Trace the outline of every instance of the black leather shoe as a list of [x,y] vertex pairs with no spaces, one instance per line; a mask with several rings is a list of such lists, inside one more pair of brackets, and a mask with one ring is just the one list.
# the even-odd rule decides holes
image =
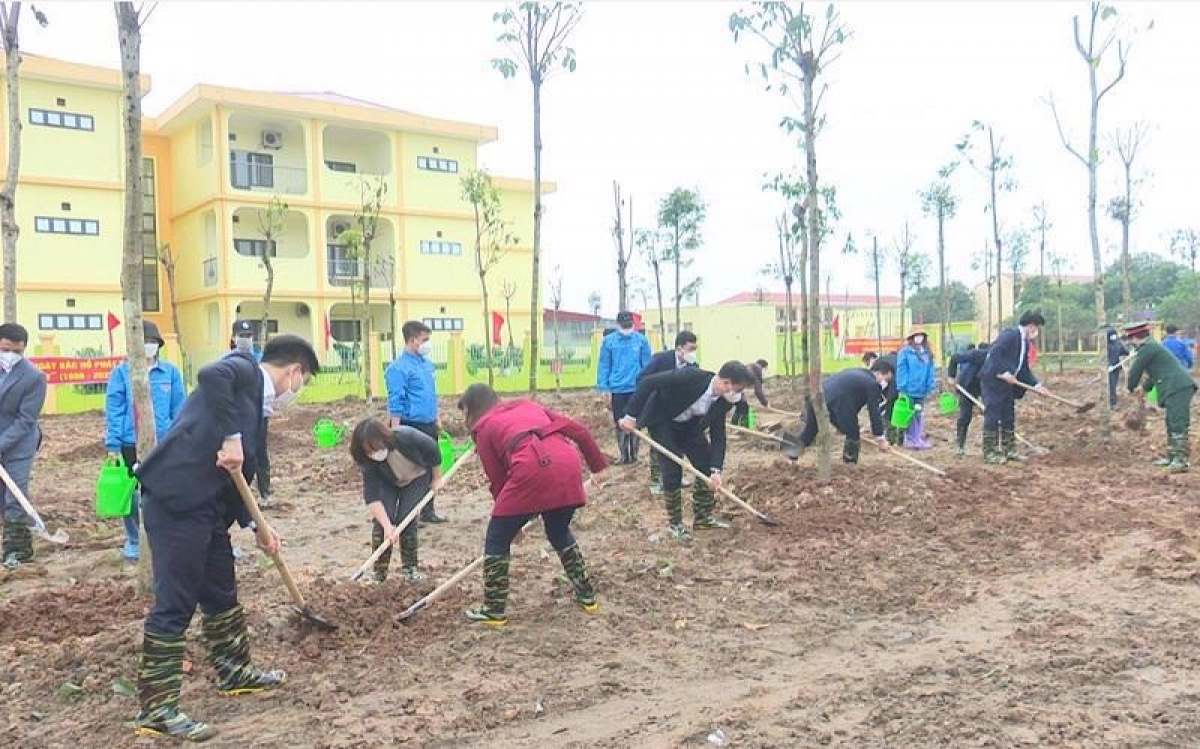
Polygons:
[[435,512],[432,512],[421,515],[419,519],[420,523],[428,523],[439,524],[448,522],[447,518]]

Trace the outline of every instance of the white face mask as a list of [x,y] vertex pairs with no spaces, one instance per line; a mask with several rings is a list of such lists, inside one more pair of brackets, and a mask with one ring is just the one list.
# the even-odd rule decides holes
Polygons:
[[742,397],[742,393],[734,391],[731,391],[726,393],[722,396],[727,402],[732,403],[736,403],[740,402]]
[[633,331],[634,332],[632,327],[628,328],[623,328],[619,327],[618,330],[621,335],[626,336],[632,335]]
[[697,360],[697,353],[693,351],[683,353],[682,359],[687,365],[696,364]]
[[160,346],[157,342],[148,342],[144,344],[145,356],[149,359],[156,358],[158,354]]
[[925,335],[917,335],[913,337],[913,343],[919,346],[924,344],[925,340]]
[[253,347],[253,339],[249,337],[244,337],[240,336],[235,338],[235,347],[238,352],[250,352]]
[[1028,340],[1033,341],[1037,339],[1039,334],[1039,329],[1036,327],[1032,327],[1027,330],[1026,336]]
[[389,454],[389,450],[385,448],[370,453],[368,457],[373,461],[378,462],[385,462]]
[[290,389],[286,390],[281,393],[277,393],[272,404],[273,410],[279,410],[287,407],[294,403],[298,398],[303,390],[303,381],[300,386],[294,390]]
[[423,357],[428,357],[432,351],[433,346],[431,340],[427,340],[419,344],[417,351],[418,354]]
[[23,357],[21,353],[10,351],[3,352],[0,352],[0,367],[6,370],[11,370]]

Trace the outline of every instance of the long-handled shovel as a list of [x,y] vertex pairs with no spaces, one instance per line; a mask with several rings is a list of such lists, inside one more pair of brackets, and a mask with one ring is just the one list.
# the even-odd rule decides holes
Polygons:
[[0,465],[0,478],[9,491],[17,500],[25,512],[34,522],[33,530],[42,538],[51,543],[60,545],[69,542],[69,536],[62,528],[51,535],[39,514],[5,469]]
[[[1131,364],[1137,354],[1132,354],[1120,360],[1116,363],[1107,367],[1106,374],[1110,374],[1116,370]],[[1105,375],[1099,375],[1090,379],[1084,383],[1083,387],[1091,386],[1098,383],[1103,379]]]
[[1090,401],[1082,403],[1076,402],[1053,393],[1047,392],[1018,381],[1013,383],[1026,390],[1062,403],[1075,409],[1077,414],[1083,414],[1093,409],[1096,405],[1094,401]]
[[884,450],[880,446],[880,451],[888,455],[896,456],[925,470],[940,476],[944,477],[948,475],[945,471],[905,453],[900,450],[894,449]]
[[763,407],[762,410],[788,417],[798,418],[802,417],[800,413],[787,411],[770,407]]
[[[416,520],[422,510],[435,496],[431,488],[405,518],[393,529],[393,533],[385,539],[366,561],[352,574],[351,579],[355,581],[359,580],[387,549],[392,546],[410,524]],[[474,455],[475,449],[472,447],[458,459],[442,477],[443,483],[447,480]]]
[[797,443],[788,439],[746,428],[735,425],[729,424],[726,428],[738,433],[744,434],[775,442],[779,444],[781,450],[785,456],[793,460],[797,460],[802,450],[801,446]]
[[[1027,439],[1018,433],[1014,433],[1015,438],[1032,450],[1040,454],[1045,454],[1049,451],[1043,447],[1038,445]],[[977,399],[960,385],[956,383],[956,389],[982,412],[985,408],[984,404]]]
[[[282,578],[292,600],[294,608],[301,618],[321,630],[330,631],[337,629],[337,626],[316,615],[306,603],[289,570],[280,552],[275,552],[271,557]],[[270,527],[257,504],[243,475],[240,470],[231,473],[232,479],[243,501],[257,526],[265,529]]]
[[[645,430],[636,430],[631,433],[636,435],[650,446],[700,480],[707,482],[709,478],[678,456],[669,451],[653,440]],[[779,526],[779,522],[773,520],[744,501],[722,486],[717,492],[722,496],[730,500],[749,513],[753,515],[761,522],[770,526]]]

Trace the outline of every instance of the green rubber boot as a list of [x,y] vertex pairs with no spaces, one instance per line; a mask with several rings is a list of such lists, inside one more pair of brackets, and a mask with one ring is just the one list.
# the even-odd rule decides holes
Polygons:
[[714,493],[706,481],[696,479],[693,488],[693,508],[694,516],[693,529],[698,530],[717,530],[731,528],[730,524],[719,519],[715,515],[716,499]]
[[[373,583],[384,583],[389,575],[390,563],[393,551],[393,545],[388,545],[374,563],[373,567],[374,575]],[[382,528],[377,522],[373,522],[372,527],[371,548],[376,549],[385,541],[385,534]]]
[[1007,462],[1020,462],[1025,460],[1025,457],[1018,452],[1016,440],[1015,431],[1011,430],[1002,430],[1000,434],[1000,440],[999,447]]
[[405,580],[411,584],[421,583],[425,578],[418,568],[419,536],[415,533],[408,533],[407,529],[399,541],[402,570]]
[[1171,473],[1188,473],[1190,462],[1190,447],[1188,434],[1183,434],[1173,434],[1169,436],[1169,443],[1170,461],[1167,466],[1167,470]]
[[264,671],[252,665],[246,619],[244,610],[240,604],[226,611],[211,617],[204,617],[202,621],[202,632],[209,649],[209,662],[218,675],[217,691],[226,696],[236,696],[261,692],[280,687],[286,680],[286,673],[281,670]]
[[463,615],[467,620],[487,626],[502,627],[507,625],[506,606],[509,589],[509,579],[510,555],[485,555],[483,567],[484,585],[484,601],[481,607],[467,610]]
[[993,465],[1002,465],[1006,462],[1006,458],[1000,446],[1000,436],[997,431],[983,431],[983,454],[985,463]]
[[682,541],[690,541],[692,537],[691,533],[683,523],[682,504],[682,489],[666,490],[664,493],[670,531],[674,539]]
[[138,735],[163,736],[197,742],[205,741],[213,736],[214,732],[207,724],[193,720],[179,709],[178,702],[183,679],[183,663],[185,652],[185,638],[181,636],[158,635],[146,632],[137,675],[140,711],[134,722],[135,731]]
[[664,494],[661,479],[661,471],[658,454],[652,450],[649,455],[650,473],[650,493],[656,496]]
[[573,588],[573,599],[585,613],[594,614],[598,612],[600,607],[596,600],[594,588],[588,576],[583,556],[577,544],[573,544],[558,553],[566,575]]

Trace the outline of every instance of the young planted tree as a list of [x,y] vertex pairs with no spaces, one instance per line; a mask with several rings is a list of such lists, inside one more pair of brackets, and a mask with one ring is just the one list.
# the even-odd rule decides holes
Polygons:
[[1063,315],[1063,273],[1066,263],[1065,257],[1058,253],[1052,253],[1049,259],[1056,286],[1056,305],[1058,356],[1058,367],[1060,375],[1064,370],[1065,366],[1065,349]]
[[571,34],[582,17],[582,6],[577,3],[560,2],[546,3],[527,1],[494,14],[492,19],[504,28],[497,40],[509,49],[511,57],[492,59],[492,65],[506,79],[515,77],[522,69],[529,76],[532,92],[533,126],[534,199],[530,325],[530,394],[536,393],[539,352],[538,322],[541,314],[540,291],[541,287],[540,264],[542,217],[543,213],[541,167],[543,142],[542,138],[541,105],[542,87],[553,71],[561,68],[573,73],[576,68],[576,56],[573,48],[566,46]]
[[909,290],[915,288],[914,275],[920,272],[918,266],[921,262],[919,253],[914,250],[916,238],[910,233],[909,224],[905,222],[903,233],[894,243],[893,249],[896,266],[900,281],[900,302],[899,337],[902,341],[906,335],[906,329],[905,312],[907,308],[906,303]]
[[1192,272],[1196,271],[1197,260],[1200,256],[1200,232],[1194,228],[1190,227],[1176,230],[1172,235],[1168,245],[1171,254],[1180,258],[1181,262],[1187,265]]
[[511,351],[515,349],[514,340],[512,329],[512,319],[511,304],[517,290],[517,283],[506,279],[501,283],[501,291],[505,306],[505,322],[508,335],[508,347]]
[[588,302],[589,308],[594,316],[599,316],[602,308],[602,297],[599,291],[592,291],[588,297]]
[[1053,225],[1049,220],[1049,216],[1044,200],[1040,200],[1032,209],[1034,221],[1033,229],[1038,235],[1039,277],[1046,277],[1046,263],[1047,259],[1046,252],[1046,238]]
[[[804,159],[806,188],[802,226],[808,277],[806,307],[810,324],[820,325],[820,246],[829,229],[821,198],[830,199],[833,193],[822,191],[817,168],[817,138],[825,121],[820,105],[827,88],[818,86],[818,81],[840,55],[841,48],[850,34],[833,5],[828,5],[820,17],[809,13],[803,3],[759,2],[731,15],[729,25],[736,42],[744,32],[752,35],[768,46],[768,61],[758,66],[764,81],[790,101],[793,90],[798,86],[802,95],[799,117],[785,116],[780,125],[790,134],[798,134]],[[831,430],[828,424],[828,412],[821,386],[822,375],[820,336],[809,334],[804,347],[809,356],[808,381],[810,395],[820,428],[818,435],[818,481],[827,482],[831,474],[830,460]]]
[[[1016,183],[1011,174],[1014,162],[1004,149],[1004,139],[996,135],[992,125],[977,120],[972,123],[971,129],[956,146],[959,153],[975,170],[987,180],[989,200],[986,210],[991,216],[992,239],[995,247],[990,254],[994,264],[996,289],[995,294],[997,327],[1002,325],[1005,314],[1003,295],[1004,249],[1002,239],[1002,224],[999,214],[999,193],[1016,190]],[[979,142],[986,135],[986,152],[983,143]],[[1016,299],[1014,295],[1013,302],[1015,310]]]
[[561,394],[561,379],[562,361],[560,351],[559,313],[561,309],[563,298],[562,290],[563,274],[561,266],[555,265],[549,284],[552,308],[552,330],[553,336],[555,389],[557,394]]
[[623,224],[622,208],[626,206],[626,201],[622,196],[619,184],[615,180],[613,184],[614,202],[614,220],[612,232],[616,245],[617,252],[618,308],[621,311],[629,309],[629,285],[628,276],[630,264],[635,250],[632,198],[628,201],[629,218],[628,237],[628,244],[626,240],[627,233]]
[[[22,2],[0,2],[0,36],[3,40],[6,63],[6,83],[8,123],[8,153],[4,188],[0,192],[0,231],[3,235],[3,317],[5,322],[17,322],[16,255],[19,227],[16,221],[15,204],[18,184],[21,152],[22,111],[20,103],[19,67],[21,62],[19,38],[19,23]],[[48,23],[46,16],[34,6],[32,10],[39,25],[45,27]]]
[[[510,224],[502,216],[500,193],[493,183],[489,173],[476,169],[461,179],[462,199],[472,206],[475,230],[475,266],[480,282],[483,323],[486,338],[484,346],[489,385],[494,385],[493,352],[490,333],[491,321],[487,275],[501,260],[507,249],[519,241],[511,231]],[[537,358],[532,358],[532,369],[536,370]],[[531,320],[531,329],[536,329],[536,322]]]
[[[973,256],[971,266],[972,270],[983,272],[983,277],[986,288],[986,317],[985,338],[991,338],[993,334],[993,286],[998,279],[993,273],[994,266],[992,262],[993,256],[993,248],[985,238],[981,252]],[[999,326],[999,321],[995,324]]]
[[659,334],[661,345],[666,346],[667,344],[662,284],[662,266],[664,259],[664,238],[660,233],[650,230],[640,230],[636,233],[637,245],[650,268],[653,274],[657,301]]
[[158,247],[158,257],[165,271],[168,289],[171,299],[172,324],[176,334],[176,344],[179,350],[182,368],[185,380],[191,382],[192,372],[190,360],[185,343],[180,320],[177,291],[177,259],[168,242],[162,244]]
[[364,387],[364,396],[367,403],[371,403],[373,399],[372,378],[374,353],[370,344],[373,327],[373,315],[371,307],[371,292],[373,276],[378,275],[378,267],[372,252],[372,244],[378,232],[379,218],[388,190],[386,183],[381,176],[373,179],[361,179],[360,184],[360,204],[354,215],[354,226],[358,233],[357,247],[352,249],[351,255],[358,261],[359,278],[357,283],[360,287],[363,302],[359,319],[363,347]]
[[706,217],[706,207],[697,191],[683,188],[676,188],[660,202],[658,217],[659,228],[669,239],[665,258],[674,268],[674,320],[676,334],[681,330],[681,305],[685,292],[682,276],[683,269],[690,266],[694,260],[694,253],[699,249],[701,241],[701,227]]
[[1029,234],[1025,229],[1019,228],[1011,231],[1007,239],[1007,257],[1008,269],[1012,276],[1014,309],[1016,309],[1016,302],[1021,298],[1022,284],[1022,278],[1029,258]]
[[762,274],[782,281],[785,289],[784,348],[785,352],[784,373],[789,376],[795,376],[795,358],[793,289],[796,279],[797,270],[803,271],[798,265],[795,236],[792,232],[789,218],[786,212],[776,220],[776,227],[778,243],[778,260],[768,264],[761,270]]
[[[143,206],[142,91],[140,87],[140,53],[143,25],[149,17],[131,2],[118,2],[114,4],[121,58],[122,92],[122,119],[124,134],[124,174],[125,178],[123,244],[121,281],[127,356],[130,373],[139,455],[148,455],[156,443],[156,424],[149,384],[149,375],[145,354],[142,296],[144,261]],[[141,595],[149,594],[152,579],[149,543],[140,543],[138,591]]]
[[266,208],[258,212],[258,228],[264,242],[260,257],[265,274],[265,279],[259,335],[262,341],[266,340],[268,332],[269,309],[273,293],[275,276],[273,260],[277,251],[278,241],[284,232],[284,219],[289,206],[276,194],[270,200]]
[[1126,129],[1117,131],[1111,138],[1111,144],[1123,166],[1123,194],[1112,199],[1107,206],[1109,216],[1120,224],[1122,233],[1121,248],[1122,308],[1126,320],[1132,320],[1133,304],[1131,281],[1130,248],[1130,228],[1137,210],[1134,197],[1134,187],[1141,181],[1134,176],[1134,164],[1147,133],[1146,123],[1138,122]]
[[939,325],[940,340],[944,356],[947,345],[949,328],[951,299],[946,279],[946,250],[944,229],[946,221],[955,217],[958,201],[949,183],[949,179],[955,168],[955,163],[939,170],[938,179],[926,188],[921,194],[922,208],[925,215],[935,218],[937,226],[937,248],[938,286],[940,294],[941,310]]

